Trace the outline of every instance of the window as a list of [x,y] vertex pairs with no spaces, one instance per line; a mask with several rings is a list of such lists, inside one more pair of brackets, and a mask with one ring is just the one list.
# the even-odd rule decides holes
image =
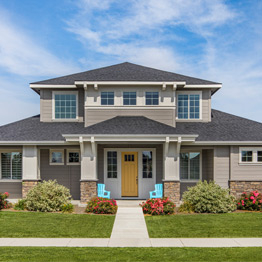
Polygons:
[[54,116],[55,119],[76,119],[77,117],[77,94],[71,94],[62,93],[64,94],[58,93],[54,93],[54,101],[55,105]]
[[200,94],[179,94],[178,97],[178,119],[200,119]]
[[146,105],[159,105],[159,92],[146,92]]
[[124,161],[127,162],[134,162],[135,160],[134,159],[134,155],[132,154],[133,155],[127,154],[125,154],[124,157]]
[[249,148],[239,148],[239,163],[242,164],[257,164],[261,165],[262,163],[262,148],[255,147],[251,147]]
[[1,178],[3,179],[18,180],[22,179],[22,153],[20,152],[10,152],[6,153],[1,153]]
[[75,165],[80,164],[80,151],[78,150],[67,150],[67,164],[70,165]]
[[142,155],[143,159],[142,158],[143,166],[143,178],[152,178],[152,162],[153,164],[152,159],[152,151],[143,151]]
[[251,151],[242,151],[242,154],[241,152],[242,156],[241,161],[244,162],[252,162],[253,160],[253,152]]
[[257,162],[262,162],[262,151],[257,151]]
[[110,178],[117,178],[117,152],[115,151],[108,151],[107,154],[107,177]]
[[136,92],[124,92],[123,95],[123,104],[126,105],[136,105]]
[[101,105],[114,105],[114,92],[101,92]]
[[50,164],[53,165],[63,165],[64,163],[64,150],[50,150]]
[[189,153],[181,153],[180,156],[180,179],[183,180],[199,180],[200,178],[200,153],[198,152],[191,152]]

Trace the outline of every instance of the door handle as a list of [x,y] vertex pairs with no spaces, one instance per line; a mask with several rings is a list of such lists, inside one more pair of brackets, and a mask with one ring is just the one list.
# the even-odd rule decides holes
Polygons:
[[136,184],[138,184],[138,177],[136,177]]

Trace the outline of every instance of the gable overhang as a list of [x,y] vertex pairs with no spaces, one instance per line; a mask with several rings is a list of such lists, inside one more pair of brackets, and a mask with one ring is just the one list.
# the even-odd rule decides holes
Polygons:
[[243,145],[249,145],[253,146],[258,145],[262,145],[262,141],[197,141],[196,140],[195,145],[211,145],[215,146],[216,145],[236,145],[234,146]]

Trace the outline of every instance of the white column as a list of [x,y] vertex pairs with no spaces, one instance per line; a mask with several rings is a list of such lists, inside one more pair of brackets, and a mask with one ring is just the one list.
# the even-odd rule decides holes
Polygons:
[[22,163],[22,168],[23,172],[22,179],[25,180],[38,180],[40,179],[39,175],[38,156],[39,155],[38,153],[37,146],[23,146]]
[[81,156],[81,179],[82,181],[86,180],[91,181],[96,181],[97,179],[97,147],[94,141],[88,142],[81,142],[80,140]]

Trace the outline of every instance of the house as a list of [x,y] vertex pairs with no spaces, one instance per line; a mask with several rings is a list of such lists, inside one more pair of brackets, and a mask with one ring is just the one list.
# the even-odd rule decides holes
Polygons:
[[159,70],[129,63],[122,63],[106,67],[38,82],[31,83],[30,87],[40,96],[40,115],[35,116],[0,127],[0,191],[10,191],[10,198],[21,198],[26,196],[27,192],[41,180],[55,179],[70,189],[73,199],[84,202],[96,195],[97,183],[104,183],[114,199],[146,199],[156,183],[163,183],[164,195],[178,203],[184,190],[202,180],[213,180],[223,188],[230,188],[232,194],[238,195],[245,191],[258,189],[262,191],[262,124],[260,123],[211,109],[212,96],[223,86],[218,83]]

